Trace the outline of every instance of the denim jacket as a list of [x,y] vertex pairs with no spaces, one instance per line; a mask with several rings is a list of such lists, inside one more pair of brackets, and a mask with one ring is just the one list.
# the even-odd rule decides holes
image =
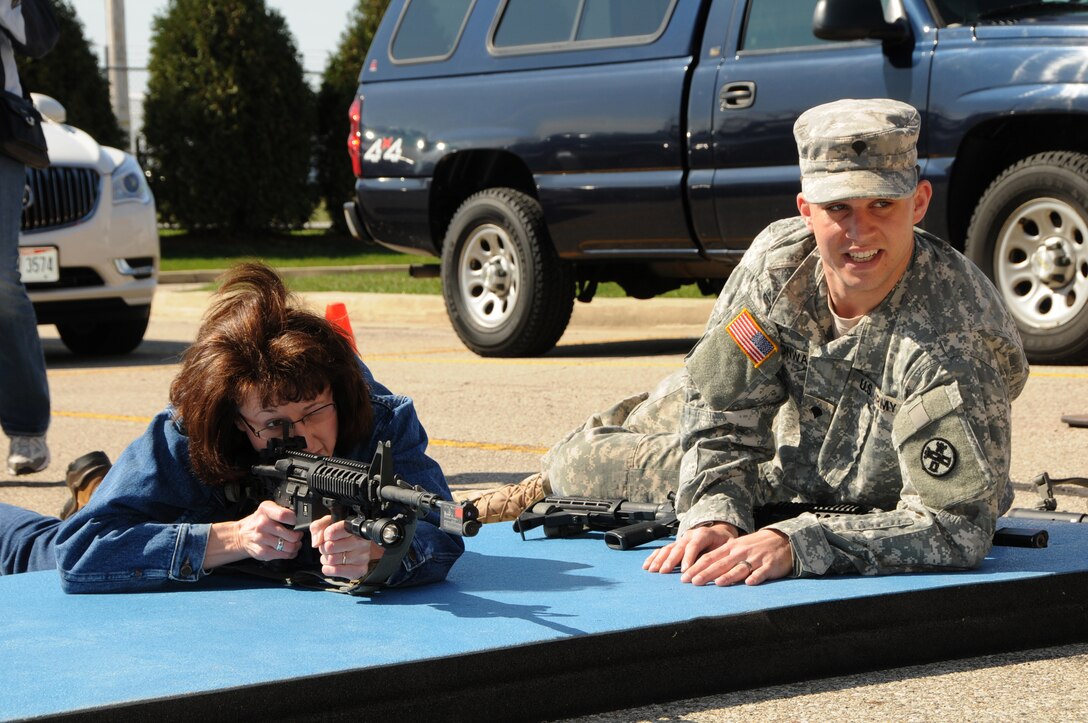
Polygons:
[[[238,505],[227,501],[223,488],[204,484],[194,476],[189,463],[189,441],[173,409],[169,408],[155,416],[144,434],[127,447],[86,506],[62,524],[56,539],[56,558],[62,586],[67,593],[144,591],[166,586],[172,581],[194,582],[211,573],[202,569],[212,523],[238,519]],[[411,398],[394,394],[377,382],[364,365],[374,416],[373,432],[365,443],[338,456],[370,463],[380,442],[391,441],[395,472],[407,481],[449,499],[451,495],[439,465],[426,454],[427,436],[417,416]],[[464,541],[435,527],[437,516],[430,516],[418,526],[401,569],[388,581],[392,585],[413,585],[443,580],[464,549]]]

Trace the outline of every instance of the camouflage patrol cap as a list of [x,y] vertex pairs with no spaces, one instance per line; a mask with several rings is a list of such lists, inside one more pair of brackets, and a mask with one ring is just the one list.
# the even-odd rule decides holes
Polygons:
[[804,112],[794,124],[794,134],[798,146],[803,196],[810,203],[820,204],[855,198],[901,198],[913,194],[918,182],[917,149],[920,121],[919,112],[912,105],[889,99],[845,99],[814,107]]

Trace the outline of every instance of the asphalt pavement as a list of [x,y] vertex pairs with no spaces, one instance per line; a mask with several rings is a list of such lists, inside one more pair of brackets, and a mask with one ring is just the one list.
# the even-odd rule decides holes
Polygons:
[[[519,479],[537,469],[539,455],[560,436],[595,411],[646,388],[677,367],[700,334],[713,302],[709,299],[598,300],[577,306],[570,327],[554,351],[535,359],[483,359],[466,350],[451,329],[440,297],[326,292],[303,295],[318,312],[333,302],[345,303],[361,354],[383,384],[412,397],[431,438],[431,454],[441,463],[456,494],[461,496]],[[603,721],[888,720],[1088,720],[1088,645],[1076,644],[784,685],[622,711],[586,719]],[[55,461],[45,472],[21,477],[0,474],[0,500],[54,514],[67,496],[63,481],[66,463],[89,450],[102,449],[114,459],[165,404],[179,358],[193,338],[209,295],[198,283],[162,284],[156,296],[147,339],[131,356],[89,361],[69,355],[51,327],[42,327],[53,402],[53,423],[48,437]],[[1037,366],[1013,410],[1013,475],[1019,507],[1036,503],[1030,480],[1044,470],[1054,477],[1088,475],[1088,429],[1072,428],[1061,421],[1062,414],[1088,414],[1088,366]],[[1060,487],[1061,510],[1088,512],[1088,489]]]

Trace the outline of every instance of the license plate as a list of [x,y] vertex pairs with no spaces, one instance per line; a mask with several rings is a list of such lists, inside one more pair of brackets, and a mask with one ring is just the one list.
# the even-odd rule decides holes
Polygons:
[[59,280],[59,255],[56,247],[20,247],[20,271],[22,283],[54,282]]

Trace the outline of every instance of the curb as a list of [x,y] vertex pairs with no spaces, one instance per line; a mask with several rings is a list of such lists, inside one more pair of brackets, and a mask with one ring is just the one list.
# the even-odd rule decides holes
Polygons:
[[[570,325],[574,327],[584,326],[625,328],[658,327],[675,327],[677,333],[699,336],[716,300],[712,297],[705,299],[661,299],[639,300],[628,298],[600,298],[586,304],[576,302]],[[316,310],[323,312],[329,303],[343,303],[353,326],[370,325],[386,327],[400,325],[422,326],[448,323],[444,299],[441,295],[395,294],[326,291],[322,292],[304,292],[300,295]],[[192,275],[172,283],[159,285],[153,307],[153,318],[164,320],[197,320],[204,313],[212,292]]]
[[[282,276],[295,277],[329,274],[392,272],[408,272],[410,265],[382,265],[326,266],[292,267],[276,267],[276,271]],[[210,283],[215,281],[224,273],[226,269],[199,269],[179,271],[159,271],[159,284],[206,283]]]

